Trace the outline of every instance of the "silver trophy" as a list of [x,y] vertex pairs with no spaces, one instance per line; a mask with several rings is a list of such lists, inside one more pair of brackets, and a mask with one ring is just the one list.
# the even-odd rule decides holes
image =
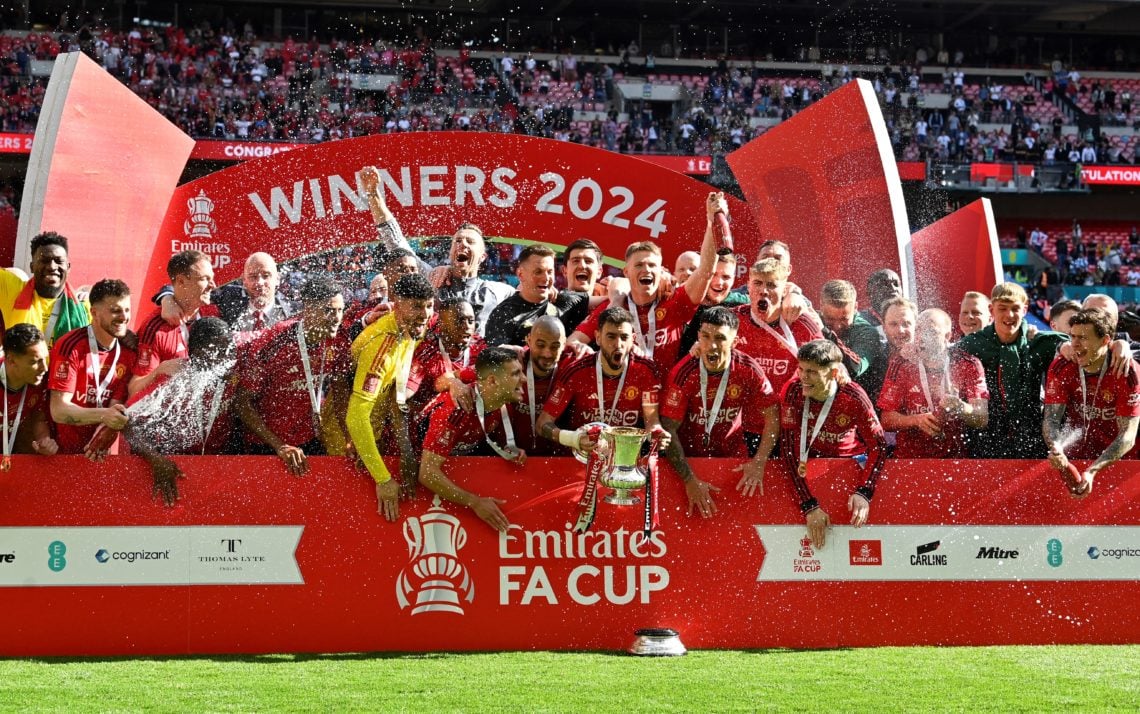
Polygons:
[[602,484],[614,491],[603,499],[608,503],[616,505],[636,505],[642,501],[631,492],[646,486],[648,476],[644,468],[638,465],[642,447],[649,434],[646,430],[634,427],[608,427],[602,432],[602,436],[609,444],[613,453],[612,466],[599,478]]

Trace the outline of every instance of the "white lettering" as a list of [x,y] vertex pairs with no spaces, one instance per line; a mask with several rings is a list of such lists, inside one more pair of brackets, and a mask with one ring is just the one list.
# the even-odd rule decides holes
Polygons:
[[517,194],[515,188],[506,180],[513,179],[517,176],[516,172],[511,169],[504,167],[499,167],[492,172],[491,179],[492,185],[501,192],[501,195],[492,195],[489,199],[490,203],[495,206],[501,208],[511,208],[516,204]]
[[445,206],[449,203],[447,196],[437,193],[444,190],[444,182],[434,177],[445,175],[449,169],[444,166],[420,166],[420,204],[424,206],[432,206],[436,205]]
[[596,593],[588,595],[584,595],[581,591],[578,584],[579,579],[584,575],[588,575],[595,577],[600,573],[599,569],[590,565],[582,565],[573,569],[569,576],[567,585],[571,599],[578,604],[589,606],[597,603],[601,598]]
[[262,198],[256,192],[247,195],[269,228],[276,230],[280,224],[280,215],[283,210],[292,224],[296,224],[300,221],[303,199],[304,181],[296,181],[293,186],[293,200],[291,204],[286,198],[283,191],[280,187],[272,187],[270,200],[271,208],[267,208]]
[[485,173],[477,167],[465,166],[457,166],[456,174],[455,205],[460,206],[465,205],[467,195],[470,195],[475,205],[481,206],[486,205],[481,191],[486,179]]

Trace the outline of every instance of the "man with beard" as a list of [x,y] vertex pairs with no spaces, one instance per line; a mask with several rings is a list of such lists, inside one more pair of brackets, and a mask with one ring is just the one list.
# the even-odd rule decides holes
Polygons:
[[822,337],[820,330],[806,315],[801,315],[789,325],[782,313],[782,302],[785,298],[788,266],[776,258],[765,258],[750,268],[748,285],[750,304],[735,308],[740,324],[737,336],[737,349],[757,360],[776,393],[780,393],[783,387],[793,376],[799,346]]
[[308,456],[342,453],[345,440],[343,424],[351,365],[347,340],[337,334],[343,317],[344,303],[342,288],[327,277],[317,277],[305,282],[300,291],[302,309],[298,317],[286,320],[263,332],[243,350],[240,381],[234,408],[247,433],[247,453],[277,455],[291,475],[301,476],[308,472]]
[[[432,274],[434,283],[438,278],[438,298],[442,300],[454,297],[463,297],[470,302],[475,311],[478,334],[485,334],[486,325],[491,313],[500,302],[512,294],[511,286],[479,278],[479,269],[486,257],[486,247],[482,230],[473,223],[463,223],[456,230],[452,238],[448,265],[438,267],[438,274],[425,262],[418,259],[420,271],[426,275]],[[410,248],[399,224],[384,201],[379,172],[375,167],[366,167],[361,172],[361,185],[377,228],[380,242],[387,250]]]
[[584,238],[579,238],[569,244],[563,252],[563,274],[567,290],[583,293],[589,296],[606,296],[606,290],[598,282],[602,276],[603,260],[603,253],[594,241]]
[[877,481],[886,457],[886,441],[873,407],[862,388],[841,374],[842,354],[833,343],[820,339],[800,346],[797,357],[797,376],[785,385],[781,397],[781,429],[785,436],[781,446],[786,463],[791,472],[801,511],[805,516],[809,536],[816,548],[824,547],[830,519],[811,492],[806,477],[810,458],[854,458],[860,462],[865,475],[863,483],[853,490],[847,504],[851,515],[851,525],[857,528],[866,524]]
[[856,312],[857,296],[855,286],[846,280],[830,280],[822,286],[819,313],[824,326],[822,330],[824,337],[838,346],[844,356],[844,365],[851,377],[870,394],[878,391],[878,385],[874,381],[873,367],[882,359],[882,346],[878,330],[867,322],[863,315]]
[[[572,449],[589,451],[597,444],[584,427],[594,421],[614,426],[643,427],[650,431],[663,430],[658,417],[658,384],[654,363],[634,353],[634,316],[623,308],[609,307],[601,312],[595,337],[599,349],[597,353],[584,356],[566,367],[561,373],[536,422],[537,429],[543,437]],[[555,424],[561,419],[562,427]]]
[[1083,485],[1077,496],[1084,497],[1091,492],[1095,475],[1125,455],[1135,446],[1137,427],[1140,422],[1140,370],[1135,361],[1129,360],[1127,373],[1120,375],[1109,369],[1111,343],[1115,326],[1114,316],[1102,307],[1080,309],[1070,322],[1070,334],[1074,360],[1058,356],[1051,365],[1046,380],[1043,432],[1051,464],[1059,470],[1068,469],[1070,459],[1093,460],[1082,474]]
[[952,323],[948,314],[939,309],[927,309],[916,320],[915,362],[900,355],[893,356],[877,405],[881,413],[883,428],[897,433],[894,457],[907,459],[930,458],[968,458],[965,429],[984,429],[987,423],[989,394],[982,365],[976,358],[950,345]]
[[45,232],[34,237],[31,242],[31,279],[25,280],[10,271],[0,270],[0,314],[5,330],[23,322],[34,325],[44,334],[49,350],[57,338],[70,331],[87,325],[90,321],[89,306],[85,301],[78,301],[67,281],[70,268],[67,238],[55,232]]
[[980,330],[989,325],[993,319],[991,312],[989,298],[981,292],[970,291],[964,294],[960,307],[958,322],[959,329],[963,335],[971,334]]
[[[660,379],[664,378],[679,359],[680,338],[704,298],[711,280],[717,256],[713,225],[716,213],[729,210],[723,193],[710,193],[706,200],[706,228],[702,244],[701,262],[694,274],[667,299],[661,297],[663,267],[660,248],[653,242],[637,242],[627,248],[624,275],[629,282],[630,290],[625,302],[634,318],[633,326],[636,344],[641,354],[653,362]],[[570,341],[589,344],[600,329],[600,315],[613,304],[606,300],[570,335]]]
[[695,507],[704,518],[713,515],[717,510],[710,492],[720,489],[698,478],[687,461],[688,457],[723,457],[748,459],[749,449],[746,441],[759,442],[754,458],[745,461],[734,469],[744,473],[736,488],[749,497],[758,489],[762,495],[764,471],[779,434],[779,400],[757,361],[733,348],[739,326],[739,317],[726,307],[711,307],[702,314],[696,354],[683,359],[671,372],[661,412],[661,421],[672,436],[666,455],[685,484],[690,516]]
[[120,342],[127,334],[131,311],[130,288],[120,280],[105,279],[95,283],[90,292],[92,323],[86,327],[71,331],[58,340],[52,350],[52,367],[49,381],[51,417],[56,423],[56,437],[62,454],[81,454],[100,424],[117,431],[126,426],[127,420],[125,406],[128,383],[133,373],[137,353]]
[[985,370],[986,381],[991,393],[987,428],[970,431],[968,435],[972,458],[1045,458],[1047,450],[1041,431],[1043,405],[1041,387],[1044,377],[1066,336],[1051,331],[1040,331],[1030,340],[1024,320],[1028,304],[1028,297],[1023,288],[1015,283],[999,283],[990,294],[994,322],[981,330],[962,338],[957,346],[980,360]]
[[379,513],[393,523],[397,518],[401,484],[392,478],[378,450],[373,418],[381,425],[391,423],[399,444],[401,478],[408,496],[415,483],[418,462],[409,437],[407,416],[410,394],[408,384],[413,354],[432,316],[435,292],[423,276],[416,273],[401,276],[392,287],[394,300],[392,311],[367,327],[352,344],[352,354],[356,364],[356,371],[346,419],[349,435],[362,462],[375,481]]
[[20,323],[8,328],[3,337],[3,355],[0,359],[0,379],[4,388],[3,423],[2,428],[4,460],[0,467],[4,471],[9,467],[8,457],[13,454],[29,454],[54,455],[59,447],[51,437],[47,411],[47,391],[44,379],[49,353],[43,333],[36,326],[29,323]]
[[138,356],[134,376],[129,383],[129,393],[133,394],[143,390],[153,382],[157,374],[168,374],[177,367],[177,363],[160,367],[165,362],[184,359],[188,354],[188,338],[190,326],[199,318],[220,316],[217,307],[211,304],[211,293],[215,287],[212,263],[208,255],[199,251],[191,250],[177,253],[167,263],[167,272],[173,287],[173,297],[185,319],[174,326],[163,318],[161,308],[156,308],[142,324],[138,340]]
[[443,468],[448,456],[497,455],[520,466],[526,462],[526,452],[518,447],[508,405],[519,403],[523,396],[521,382],[522,370],[515,352],[504,348],[488,348],[476,360],[475,410],[463,410],[447,395],[441,395],[441,405],[432,412],[419,471],[419,482],[442,498],[467,507],[497,531],[506,532],[509,523],[499,507],[503,499],[479,496],[460,487],[445,474]]
[[526,346],[519,357],[523,370],[523,398],[519,403],[507,406],[512,413],[511,420],[515,424],[518,444],[531,455],[542,456],[564,456],[569,454],[568,450],[560,445],[539,437],[536,423],[560,370],[574,361],[572,353],[566,349],[565,327],[557,317],[547,315],[538,318],[527,337]]
[[[572,332],[588,314],[590,297],[582,292],[568,291],[555,291],[555,252],[544,245],[529,245],[520,252],[516,274],[520,280],[516,292],[498,304],[488,320],[486,338],[488,344],[495,346],[506,344],[522,346],[535,320],[544,315],[556,316],[561,320],[567,333]],[[552,299],[551,292],[557,292]]]
[[[167,506],[173,506],[178,497],[177,481],[184,473],[166,456],[178,454],[219,454],[230,437],[231,418],[229,407],[234,391],[230,371],[233,365],[233,338],[229,326],[217,316],[195,320],[189,329],[187,359],[179,363],[171,376],[163,375],[150,383],[147,389],[132,396],[128,403],[129,420],[122,433],[133,453],[145,459],[152,468],[154,496],[161,497]],[[100,427],[86,451],[89,458],[99,462],[105,454],[105,443],[98,445],[105,428]]]
[[440,304],[438,321],[416,348],[409,377],[408,388],[411,395],[409,410],[417,435],[422,436],[428,426],[425,407],[442,393],[449,392],[452,398],[464,408],[472,409],[473,403],[470,389],[465,382],[473,381],[473,371],[476,358],[487,346],[484,340],[475,333],[475,318],[472,306],[464,298],[451,298]]
[[885,317],[885,303],[894,298],[903,297],[901,279],[897,273],[890,269],[881,269],[868,276],[867,287],[870,307],[859,313],[870,325],[882,329]]

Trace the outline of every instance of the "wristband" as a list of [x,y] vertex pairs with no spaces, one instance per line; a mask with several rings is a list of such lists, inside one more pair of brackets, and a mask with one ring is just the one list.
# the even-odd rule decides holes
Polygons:
[[576,450],[579,446],[580,436],[580,431],[576,430],[569,430],[563,429],[559,431],[558,438],[558,442],[562,445]]

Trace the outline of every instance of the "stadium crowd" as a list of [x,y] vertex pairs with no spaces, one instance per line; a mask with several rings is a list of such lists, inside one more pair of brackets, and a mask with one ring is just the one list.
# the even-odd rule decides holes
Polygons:
[[[1130,84],[1118,92],[1111,81],[1085,81],[1078,72],[1057,62],[1043,83],[1032,72],[1012,83],[968,77],[959,64],[946,63],[942,83],[924,82],[925,51],[874,72],[853,72],[847,64],[825,65],[817,77],[771,77],[754,62],[744,67],[721,58],[714,68],[684,75],[656,75],[652,53],[645,53],[641,64],[629,61],[641,48],[620,47],[616,64],[564,51],[540,61],[531,54],[496,51],[492,57],[474,57],[466,46],[442,56],[422,31],[403,43],[367,38],[269,42],[257,36],[249,25],[242,29],[136,27],[124,32],[86,24],[77,31],[0,37],[0,86],[5,100],[0,115],[4,132],[28,132],[34,128],[43,100],[47,78],[30,75],[31,62],[78,50],[88,54],[162,114],[195,138],[265,141],[315,142],[381,133],[433,130],[463,130],[524,133],[626,152],[718,153],[731,151],[860,75],[872,81],[882,104],[896,155],[900,160],[1135,163],[1136,137],[1111,137],[1091,129],[1079,134],[1063,134],[1062,97],[1107,125],[1135,125]],[[662,113],[644,109],[618,114],[615,83],[625,79],[680,85],[686,90],[682,111]],[[387,87],[354,85],[351,76],[393,76]],[[949,94],[950,106],[933,110],[924,105],[928,93]]]
[[[667,271],[655,242],[628,245],[621,275],[602,278],[602,251],[590,239],[576,239],[560,252],[536,243],[515,255],[513,287],[483,274],[489,251],[478,225],[458,225],[445,253],[413,250],[384,199],[377,170],[366,167],[361,180],[377,230],[376,249],[348,248],[358,261],[314,259],[288,295],[273,257],[261,252],[248,256],[240,283],[216,286],[210,257],[194,250],[174,254],[166,267],[171,284],[153,297],[155,305],[131,333],[131,287],[111,277],[78,292],[70,286],[67,238],[49,231],[32,239],[30,277],[0,270],[0,314],[3,318],[4,466],[10,454],[82,454],[99,461],[116,447],[140,455],[152,465],[155,494],[171,505],[178,496],[176,454],[257,454],[277,456],[286,472],[302,477],[315,455],[344,456],[375,479],[379,513],[391,521],[418,484],[473,511],[496,530],[509,525],[496,500],[465,490],[444,467],[453,455],[487,455],[523,464],[528,456],[602,456],[601,425],[644,428],[684,481],[691,514],[715,515],[716,489],[696,475],[688,459],[709,456],[737,459],[743,497],[761,497],[767,463],[778,458],[788,465],[811,539],[823,546],[830,520],[812,493],[805,475],[812,458],[855,458],[864,470],[847,503],[852,525],[867,523],[878,477],[886,458],[1049,458],[1076,497],[1088,494],[1099,471],[1132,451],[1140,418],[1140,374],[1127,339],[1117,339],[1118,307],[1103,294],[1055,311],[1054,331],[1032,330],[1024,320],[1030,299],[1019,285],[1000,282],[989,295],[968,292],[958,305],[920,307],[902,295],[900,277],[888,268],[871,274],[861,313],[855,285],[838,277],[827,282],[814,303],[791,280],[793,257],[785,243],[769,240],[754,257],[734,254],[720,227],[728,209],[723,194],[711,193],[698,211],[707,218],[704,236]],[[738,260],[748,261],[746,290],[733,291]],[[399,456],[399,474],[390,474],[383,456]],[[1088,461],[1082,472],[1068,460]]]

